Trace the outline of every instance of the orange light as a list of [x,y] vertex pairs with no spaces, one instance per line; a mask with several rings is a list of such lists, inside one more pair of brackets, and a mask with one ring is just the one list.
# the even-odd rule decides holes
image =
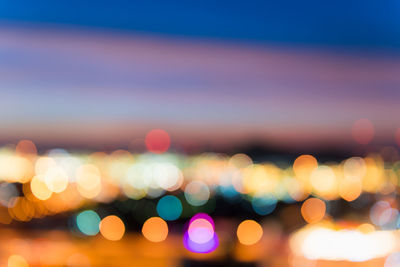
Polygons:
[[154,153],[159,154],[163,153],[167,151],[170,145],[170,139],[169,134],[165,131],[161,129],[155,129],[151,131],[146,135],[145,139],[145,143],[148,150],[149,151]]
[[25,155],[34,156],[37,154],[37,150],[35,145],[32,141],[28,140],[22,140],[17,144],[16,149],[16,153],[19,155]]
[[12,221],[12,219],[7,209],[1,208],[0,211],[0,223],[3,224],[10,224]]
[[123,236],[125,232],[125,226],[122,220],[118,217],[114,215],[111,215],[106,217],[101,221],[99,226],[101,234],[107,239],[112,241],[116,241],[120,240]]
[[246,245],[252,245],[257,243],[261,238],[263,234],[263,231],[261,227],[256,221],[252,220],[246,220],[239,224],[239,225],[237,229],[237,236],[240,243]]
[[310,155],[302,155],[297,158],[296,159],[293,165],[293,170],[296,176],[300,178],[302,178],[310,175],[312,171],[318,167],[318,163],[315,157],[314,157]]
[[85,254],[75,253],[68,258],[67,262],[67,266],[70,267],[90,267],[91,265],[90,260],[87,256],[83,255]]
[[52,191],[49,190],[44,180],[44,177],[40,176],[34,176],[30,183],[31,190],[33,195],[38,199],[41,200],[45,200],[50,198],[52,194]]
[[166,222],[162,219],[158,217],[153,217],[146,220],[147,221],[143,224],[142,231],[142,232],[145,238],[152,242],[159,242],[163,241],[167,238],[168,234],[168,226]]
[[357,228],[357,230],[364,234],[371,233],[375,231],[375,227],[372,225],[368,223],[366,223],[359,225]]
[[338,180],[336,175],[334,169],[328,166],[322,165],[313,171],[310,176],[310,182],[314,193],[316,193],[326,199],[333,199],[337,196],[338,186]]
[[319,221],[325,216],[326,208],[325,202],[317,198],[308,198],[302,205],[301,209],[301,213],[305,221],[309,223],[315,223]]
[[359,197],[361,195],[362,191],[362,184],[361,180],[357,177],[347,177],[343,179],[342,179],[339,190],[339,193],[342,198],[348,202],[353,201]]
[[29,265],[25,259],[22,256],[18,255],[11,255],[8,259],[8,267],[28,267]]
[[94,198],[100,194],[102,188],[101,181],[101,174],[99,169],[94,165],[90,164],[80,166],[77,170],[76,179],[77,188],[79,193],[84,197],[89,198],[89,199]]

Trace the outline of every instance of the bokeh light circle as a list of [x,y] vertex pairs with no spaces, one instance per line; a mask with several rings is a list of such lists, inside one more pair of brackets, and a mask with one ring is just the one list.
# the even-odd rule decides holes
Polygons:
[[38,176],[34,176],[31,181],[30,184],[31,191],[32,193],[37,199],[42,200],[46,200],[50,198],[52,194],[52,191],[49,190],[45,182],[43,177],[40,175]]
[[302,179],[306,178],[310,175],[312,171],[318,167],[318,163],[316,159],[316,158],[311,155],[299,155],[301,156],[297,157],[293,164],[293,170],[295,174],[297,177]]
[[305,221],[309,223],[314,223],[318,222],[324,218],[326,211],[326,206],[325,202],[320,199],[316,198],[310,198],[305,201],[304,202],[301,207],[301,213]]
[[179,168],[174,165],[175,164],[167,163],[156,163],[158,164],[153,164],[153,175],[156,181],[157,185],[161,188],[165,190],[172,191],[174,191],[180,187],[183,181],[183,177],[182,173]]
[[55,193],[60,193],[66,189],[68,185],[68,177],[65,171],[61,168],[57,166],[53,166],[48,169],[44,175],[44,181],[49,190],[50,190]]
[[112,241],[116,241],[121,240],[125,232],[125,226],[122,220],[118,217],[114,215],[111,215],[106,217],[100,222],[100,231],[103,236],[107,239]]
[[237,236],[240,243],[244,245],[252,245],[257,243],[261,238],[263,234],[263,230],[262,228],[256,221],[252,220],[246,220],[242,222],[238,225],[237,232]]
[[262,197],[257,197],[253,198],[251,202],[253,210],[258,214],[264,216],[262,215],[267,215],[273,212],[276,207],[277,203],[277,199],[275,197],[271,196],[264,196]]
[[390,204],[386,201],[378,201],[371,207],[370,212],[370,217],[371,221],[374,225],[381,226],[384,221],[386,221],[385,218],[387,216],[383,216],[385,211],[391,209],[391,208]]
[[186,185],[184,193],[186,199],[188,203],[194,206],[200,206],[206,204],[209,199],[210,195],[210,191],[208,187],[204,182],[200,181],[193,181]]
[[30,140],[22,140],[20,141],[19,141],[15,149],[16,153],[16,154],[23,155],[32,156],[37,155],[37,149],[35,144]]
[[253,164],[253,162],[251,158],[245,154],[239,153],[241,154],[236,154],[231,157],[228,163],[236,168],[242,169],[240,168],[245,168]]
[[213,238],[214,234],[214,226],[207,220],[202,218],[192,221],[190,224],[187,232],[188,232],[189,237],[192,241],[196,243],[203,244],[209,241]]
[[152,242],[161,242],[165,240],[167,238],[168,234],[168,226],[167,224],[162,218],[158,217],[151,217],[143,224],[142,231],[143,236],[147,239]]
[[78,228],[83,234],[91,236],[98,234],[99,230],[100,218],[96,212],[92,210],[87,210],[78,214],[76,218],[76,223]]
[[163,197],[158,201],[157,206],[158,207],[156,207],[158,215],[165,220],[170,221],[172,221],[178,219],[182,213],[183,208],[181,202],[176,196],[168,195]]
[[187,230],[186,230],[183,238],[183,242],[186,249],[192,252],[199,253],[209,253],[213,251],[217,248],[219,244],[219,240],[217,235],[214,231],[215,227],[213,219],[206,213],[197,213],[190,219]]
[[163,153],[167,151],[170,145],[170,139],[169,134],[165,131],[161,129],[154,129],[147,133],[147,134],[145,138],[145,143],[148,150],[149,151],[154,153],[159,154]]
[[192,252],[199,253],[209,253],[215,250],[219,245],[219,241],[218,237],[216,233],[213,234],[212,238],[208,241],[204,243],[197,243],[192,240],[189,236],[189,235],[188,231],[186,231],[183,238],[183,242],[186,249]]
[[365,145],[370,143],[372,141],[375,132],[373,124],[367,119],[362,119],[355,121],[352,127],[352,136],[353,138],[357,143]]

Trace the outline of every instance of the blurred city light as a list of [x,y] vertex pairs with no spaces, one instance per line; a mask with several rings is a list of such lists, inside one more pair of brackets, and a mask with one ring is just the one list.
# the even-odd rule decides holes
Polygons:
[[168,267],[224,266],[273,267],[387,267],[400,266],[400,78],[400,4],[396,1],[238,1],[159,1],[152,3],[145,1],[20,1],[0,1],[0,267],[122,267],[129,266]]

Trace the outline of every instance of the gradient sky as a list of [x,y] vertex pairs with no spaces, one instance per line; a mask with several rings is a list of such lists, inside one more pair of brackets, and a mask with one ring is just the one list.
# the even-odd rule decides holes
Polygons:
[[398,1],[340,1],[329,6],[313,0],[307,6],[296,1],[273,3],[267,1],[223,2],[204,1],[200,4],[182,2],[148,2],[123,1],[117,4],[106,1],[87,2],[77,1],[0,1],[0,140],[9,141],[26,138],[39,142],[59,144],[126,144],[152,128],[165,128],[177,140],[184,142],[215,143],[227,144],[248,141],[253,138],[286,146],[299,146],[332,143],[351,144],[350,127],[359,118],[369,118],[376,127],[376,142],[392,143],[395,130],[400,126],[398,115],[400,111],[400,5]]

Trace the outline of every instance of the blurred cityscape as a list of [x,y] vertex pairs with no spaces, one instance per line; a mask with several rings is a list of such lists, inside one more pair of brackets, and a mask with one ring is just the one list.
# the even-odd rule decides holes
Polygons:
[[339,0],[333,4],[316,1],[277,3],[270,1],[205,1],[201,3],[150,1],[58,1],[42,0],[34,1],[0,1],[0,266],[15,267],[236,266],[284,267],[367,266],[400,267],[400,119],[400,4],[395,1],[384,2]]

